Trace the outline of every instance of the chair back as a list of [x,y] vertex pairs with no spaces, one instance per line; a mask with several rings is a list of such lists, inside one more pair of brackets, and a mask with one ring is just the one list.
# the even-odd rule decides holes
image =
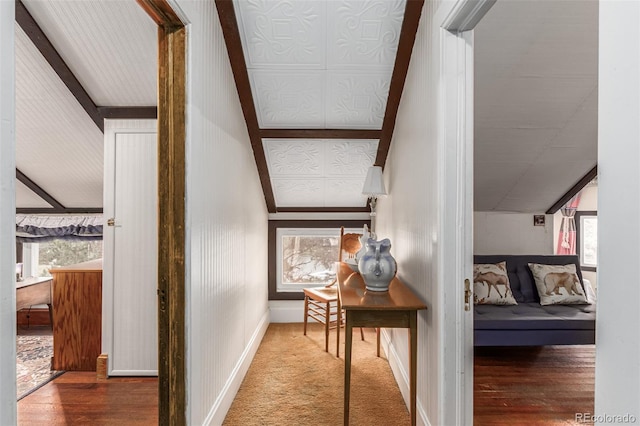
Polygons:
[[339,260],[340,262],[346,259],[354,259],[356,254],[360,249],[362,245],[360,241],[361,234],[353,233],[344,233],[344,227],[341,227],[340,238]]

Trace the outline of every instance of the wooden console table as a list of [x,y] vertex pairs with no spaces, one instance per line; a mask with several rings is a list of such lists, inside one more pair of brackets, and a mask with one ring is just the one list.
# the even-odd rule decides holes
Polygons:
[[53,356],[52,369],[56,370],[77,371],[96,371],[96,361],[101,352],[102,302],[102,259],[71,265],[49,270],[53,277],[53,305],[54,309],[53,334]]
[[[349,425],[349,406],[352,342],[352,327],[370,327],[409,328],[410,380],[410,405],[411,425],[416,426],[416,383],[417,361],[417,310],[426,309],[426,305],[405,285],[397,278],[393,279],[387,292],[377,292],[367,291],[362,276],[358,273],[353,272],[347,264],[341,263],[338,269],[337,278],[338,283],[339,307],[345,310],[346,319],[345,330],[345,371],[344,394],[344,425]],[[340,322],[342,309],[338,309]]]

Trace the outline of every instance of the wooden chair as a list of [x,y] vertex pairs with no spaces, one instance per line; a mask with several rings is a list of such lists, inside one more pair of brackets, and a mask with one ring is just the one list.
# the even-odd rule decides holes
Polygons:
[[[304,314],[304,335],[306,335],[308,318],[310,317],[325,326],[325,351],[328,352],[329,330],[335,328],[337,331],[336,356],[339,357],[340,337],[340,327],[344,326],[344,315],[341,315],[341,324],[338,324],[338,304],[337,283],[334,279],[332,283],[324,287],[314,288],[304,288],[303,291],[305,295]],[[339,258],[340,262],[349,258],[354,259],[356,254],[361,249],[361,244],[359,239],[361,235],[354,233],[344,233],[344,227],[341,227],[340,235]],[[361,327],[361,337],[364,341],[364,334]]]

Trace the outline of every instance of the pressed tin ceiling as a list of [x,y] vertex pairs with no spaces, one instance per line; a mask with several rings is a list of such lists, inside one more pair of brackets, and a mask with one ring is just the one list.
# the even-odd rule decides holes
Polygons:
[[263,139],[263,142],[277,206],[285,207],[358,207],[366,203],[366,197],[362,195],[362,187],[369,166],[373,164],[377,152],[378,140],[269,139]]
[[346,128],[381,129],[404,12],[405,1],[275,1],[242,0],[235,2],[238,12],[238,22],[260,128]]
[[379,139],[327,139],[317,135],[309,139],[285,139],[277,136],[277,130],[308,129],[382,130],[406,5],[405,0],[353,1],[289,1],[235,0],[234,5],[250,89],[259,130],[276,130],[276,137],[261,140],[276,207],[290,208],[366,207],[366,198],[361,193],[367,169],[376,161]]

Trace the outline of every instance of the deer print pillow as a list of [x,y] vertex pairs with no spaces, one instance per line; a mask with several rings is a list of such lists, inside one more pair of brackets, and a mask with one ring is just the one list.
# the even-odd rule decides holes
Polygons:
[[495,264],[474,264],[474,304],[518,305],[511,290],[506,267],[506,262],[502,262]]
[[561,265],[549,265],[529,263],[528,265],[533,275],[540,300],[540,305],[565,304],[588,304],[583,287],[577,274],[575,264]]

